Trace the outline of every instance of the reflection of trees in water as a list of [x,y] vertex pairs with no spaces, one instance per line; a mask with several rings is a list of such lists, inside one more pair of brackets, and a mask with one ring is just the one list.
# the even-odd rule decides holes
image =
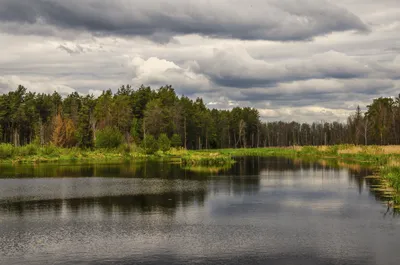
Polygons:
[[43,178],[66,177],[76,177],[95,176],[95,168],[93,165],[75,164],[52,164],[54,163],[48,164],[44,163],[42,164],[33,164],[12,166],[10,165],[4,165],[0,166],[0,178]]
[[[383,188],[383,190],[376,187],[380,187],[381,185],[379,178],[371,177],[373,178],[364,178],[364,180],[366,184],[369,188],[369,192],[374,196],[377,201],[384,202],[387,207],[387,209],[383,216],[386,216],[391,215],[396,216],[400,214],[400,209],[398,208],[394,208],[393,200],[395,199],[392,195],[388,195],[385,191]],[[372,172],[371,174],[368,175],[372,175]]]
[[387,209],[384,216],[391,215],[395,216],[399,214],[399,209],[393,207],[393,197],[387,195],[384,190],[377,189],[381,184],[379,178],[375,177],[367,177],[373,175],[377,172],[370,168],[364,168],[360,167],[358,168],[349,168],[349,177],[351,181],[356,183],[360,194],[362,193],[364,187],[366,187],[371,195],[374,196],[375,200],[381,202],[385,203],[387,205]]
[[[244,157],[237,158],[237,162],[231,168],[217,173],[197,172],[182,169],[179,164],[154,162],[129,163],[117,164],[47,164],[12,166],[1,166],[1,177],[38,177],[42,178],[59,177],[93,177],[116,178],[149,178],[177,180],[200,181],[202,189],[194,191],[174,191],[174,182],[171,181],[170,192],[158,194],[146,194],[85,198],[14,202],[0,202],[0,211],[11,211],[21,215],[26,211],[53,211],[59,213],[65,207],[76,212],[82,209],[88,209],[99,207],[106,213],[111,213],[115,210],[123,212],[149,212],[156,211],[173,214],[179,207],[185,207],[195,204],[203,204],[209,191],[213,193],[242,194],[254,194],[260,192],[260,172],[286,172],[303,170],[312,172],[319,171],[323,174],[335,171],[340,165],[336,163],[320,161],[319,163],[308,161],[274,157]],[[363,187],[370,187],[377,182],[373,179],[365,179],[365,176],[371,175],[371,170],[358,167],[348,167],[349,181],[356,184],[360,193],[363,191]],[[379,192],[369,191],[379,200],[385,200]],[[165,185],[169,185],[167,181]]]
[[165,214],[174,214],[180,207],[184,208],[193,205],[203,205],[206,197],[206,189],[199,189],[191,191],[174,191],[158,194],[145,194],[95,197],[83,198],[59,199],[11,202],[0,203],[0,212],[9,212],[22,216],[26,213],[39,212],[52,212],[56,214],[62,214],[63,208],[72,214],[79,214],[83,211],[89,211],[99,209],[102,213],[109,214],[116,212],[124,214],[138,212],[142,213],[151,212],[161,212]]
[[244,157],[242,158],[237,158],[237,163],[233,164],[231,168],[225,171],[216,174],[217,177],[213,179],[211,189],[213,193],[218,193],[223,192],[228,194],[232,194],[239,195],[246,194],[251,195],[259,192],[260,188],[260,173],[263,169],[261,161],[264,158],[254,157]]
[[357,186],[360,195],[363,191],[364,187],[371,187],[371,182],[366,179],[366,177],[371,175],[374,172],[370,169],[366,168],[353,169],[355,168],[350,168],[348,169],[349,173],[349,181]]
[[384,215],[385,216],[391,214],[394,216],[399,214],[399,209],[393,208],[392,197],[386,195],[384,190],[375,189],[381,185],[379,178],[373,177],[368,177],[376,174],[376,170],[370,167],[363,167],[358,164],[347,164],[336,161],[333,161],[334,168],[347,168],[349,178],[349,182],[356,184],[360,195],[365,187],[369,193],[374,196],[376,201],[382,202],[387,205],[387,210]]
[[242,158],[237,158],[237,163],[230,168],[217,173],[205,172],[193,172],[189,170],[183,170],[179,164],[156,162],[119,163],[101,164],[85,164],[77,163],[63,164],[51,163],[20,165],[15,166],[11,165],[0,165],[0,178],[10,177],[27,178],[81,177],[91,177],[146,178],[179,179],[193,179],[200,180],[215,175],[245,176],[252,175],[259,175],[261,171],[266,169],[278,171],[305,169],[322,169],[321,165],[309,162],[299,162],[284,158],[279,158],[246,157]]
[[149,162],[125,163],[93,164],[81,164],[77,163],[67,164],[34,164],[13,166],[11,165],[0,165],[0,178],[44,178],[67,177],[94,177],[117,178],[150,178],[173,179],[185,179],[200,178],[204,174],[193,174],[190,172],[181,169],[179,164],[156,162],[147,161]]

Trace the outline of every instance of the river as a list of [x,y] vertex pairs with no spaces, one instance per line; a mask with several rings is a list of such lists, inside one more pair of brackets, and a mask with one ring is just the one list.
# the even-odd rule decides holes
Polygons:
[[0,264],[216,264],[323,264],[400,265],[399,241],[400,237],[400,218],[384,205],[379,196],[370,190],[371,180],[364,177],[372,173],[365,169],[330,168],[326,165],[277,158],[243,157],[230,169],[217,173],[183,171],[178,164],[156,162],[112,164],[50,164],[7,166],[0,166]]

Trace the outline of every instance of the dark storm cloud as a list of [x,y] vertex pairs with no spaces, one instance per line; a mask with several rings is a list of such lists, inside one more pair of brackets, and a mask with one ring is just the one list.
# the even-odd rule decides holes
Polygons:
[[331,51],[320,54],[315,54],[311,58],[269,63],[269,62],[251,57],[245,49],[229,49],[215,50],[212,57],[201,59],[192,67],[194,71],[207,75],[213,82],[220,86],[246,88],[259,87],[263,86],[266,87],[275,86],[277,83],[299,81],[313,79],[350,79],[368,76],[372,71],[369,67],[358,61],[342,53]]
[[157,0],[142,1],[124,0],[107,1],[103,0],[25,0],[20,1],[12,0],[0,0],[0,20],[3,24],[2,29],[12,34],[58,34],[53,29],[43,30],[44,27],[49,26],[66,30],[85,31],[101,35],[144,36],[160,42],[166,41],[175,35],[196,34],[213,37],[252,40],[295,41],[304,40],[309,40],[316,36],[324,35],[334,32],[353,30],[361,32],[368,31],[368,27],[355,15],[349,11],[324,0],[274,0],[230,1],[226,0],[218,1],[199,1],[177,0],[173,1]]
[[325,107],[346,109],[354,110],[354,106],[347,107],[343,102],[354,100],[370,101],[370,99],[378,97],[382,94],[390,95],[395,83],[391,80],[360,79],[348,80],[322,80],[312,80],[278,84],[277,87],[240,89],[227,88],[230,99],[239,102],[250,102],[254,105],[259,107],[269,101],[269,108],[296,107],[303,107],[317,105]]

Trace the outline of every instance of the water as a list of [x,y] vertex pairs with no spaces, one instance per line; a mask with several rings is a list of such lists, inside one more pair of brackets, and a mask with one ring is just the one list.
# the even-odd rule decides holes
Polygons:
[[158,163],[99,165],[62,165],[0,166],[0,264],[16,264],[262,264],[371,264],[396,265],[400,264],[398,245],[400,237],[400,220],[381,202],[378,194],[373,194],[369,188],[369,181],[363,177],[371,173],[365,170],[335,169],[320,165],[275,158],[241,158],[232,169],[218,173],[195,173],[180,169],[179,165]]

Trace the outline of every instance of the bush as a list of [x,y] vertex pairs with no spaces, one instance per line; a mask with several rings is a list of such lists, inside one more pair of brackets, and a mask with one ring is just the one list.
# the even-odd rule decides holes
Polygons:
[[47,145],[41,148],[40,151],[41,154],[47,156],[58,156],[61,152],[59,148],[52,144],[48,145]]
[[132,148],[131,145],[127,144],[123,144],[119,146],[118,151],[120,153],[124,154],[128,154],[132,152]]
[[164,133],[160,135],[158,139],[158,147],[161,151],[165,152],[169,150],[170,150],[171,146],[171,142],[166,134],[165,135]]
[[14,149],[13,145],[9,144],[3,144],[5,143],[1,144],[0,145],[0,159],[3,159],[12,158],[14,154]]
[[155,136],[150,135],[146,135],[141,144],[141,146],[146,154],[153,154],[158,151],[158,143],[154,137]]
[[16,153],[20,156],[30,156],[37,155],[39,147],[37,145],[33,144],[29,144],[24,146],[19,147],[16,149]]
[[172,147],[178,148],[176,147],[181,147],[182,145],[181,137],[177,134],[173,134],[172,138],[171,139],[171,143]]
[[119,130],[115,128],[111,127],[107,127],[102,130],[98,131],[96,134],[96,148],[105,148],[109,149],[113,148],[117,148],[122,144],[123,140],[123,136]]

